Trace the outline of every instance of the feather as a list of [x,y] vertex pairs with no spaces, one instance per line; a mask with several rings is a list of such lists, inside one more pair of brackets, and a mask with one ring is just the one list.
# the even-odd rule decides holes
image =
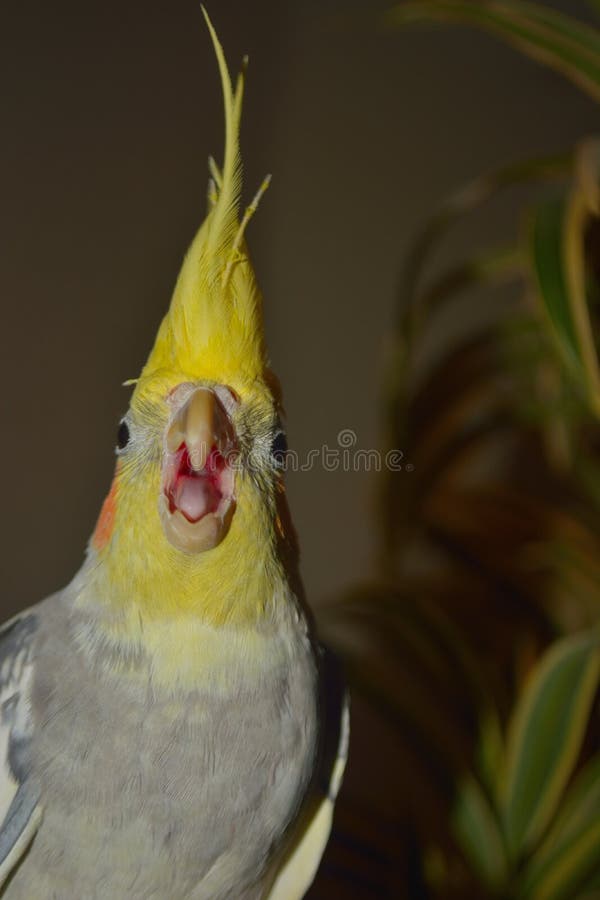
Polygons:
[[242,177],[239,137],[247,62],[245,57],[234,89],[221,45],[204,7],[203,9],[218,64],[224,103],[225,143],[222,168],[209,158],[208,212],[186,255],[175,288],[169,309],[162,323],[154,346],[135,390],[143,391],[153,377],[165,372],[184,372],[188,377],[226,381],[241,373],[250,382],[263,376],[267,365],[265,352],[261,302],[244,240],[245,230],[269,182],[266,178],[240,220]]
[[322,663],[322,695],[321,710],[324,739],[324,746],[316,775],[314,787],[294,828],[291,843],[286,849],[283,859],[279,861],[274,878],[264,900],[301,900],[309,889],[315,877],[331,832],[335,802],[342,783],[348,755],[350,730],[349,709],[349,699],[334,657],[324,648]]
[[27,848],[41,820],[38,792],[28,780],[29,768],[28,753],[32,728],[30,709],[30,692],[34,666],[32,647],[37,624],[35,615],[26,611],[6,623],[0,632],[0,888]]

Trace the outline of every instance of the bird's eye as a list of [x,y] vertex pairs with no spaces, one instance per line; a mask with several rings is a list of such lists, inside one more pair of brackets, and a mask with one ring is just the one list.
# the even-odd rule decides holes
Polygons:
[[130,432],[129,427],[126,421],[122,420],[119,425],[117,436],[117,446],[119,450],[123,450],[129,442],[130,436]]
[[271,453],[276,465],[281,468],[284,465],[286,456],[288,449],[287,438],[285,432],[280,428],[276,433],[272,442]]

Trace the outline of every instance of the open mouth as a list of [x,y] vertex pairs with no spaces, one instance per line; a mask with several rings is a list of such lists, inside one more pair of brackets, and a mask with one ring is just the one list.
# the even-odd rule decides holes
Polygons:
[[172,514],[178,511],[192,524],[201,520],[205,515],[222,511],[223,505],[231,499],[232,479],[225,458],[216,446],[211,447],[204,466],[199,472],[192,464],[189,447],[183,441],[169,466],[171,470],[170,477],[165,485],[165,493],[169,503],[169,512]]
[[235,447],[235,436],[228,414],[214,392],[204,388],[194,389],[174,417],[167,433],[163,467],[163,486],[159,507],[162,523],[167,539],[180,550],[196,553],[215,547],[226,535],[235,508],[234,493],[235,482],[233,469],[228,465],[228,456]]

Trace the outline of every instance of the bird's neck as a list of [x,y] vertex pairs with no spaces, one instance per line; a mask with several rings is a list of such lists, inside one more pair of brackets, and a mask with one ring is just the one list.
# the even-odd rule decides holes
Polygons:
[[224,692],[234,690],[237,684],[261,680],[308,639],[307,625],[279,553],[275,529],[265,504],[238,504],[229,533],[221,544],[204,554],[186,555],[174,550],[165,539],[157,515],[127,519],[122,507],[116,517],[110,539],[100,551],[92,540],[85,563],[67,591],[84,648],[93,657],[105,658],[110,649],[111,669],[130,667],[137,658],[143,672],[150,666],[153,683],[169,691],[176,685],[192,691],[205,684]]
[[120,613],[124,611],[146,621],[174,619],[199,620],[210,626],[244,627],[261,624],[271,616],[277,596],[287,589],[287,574],[279,553],[273,511],[260,495],[249,492],[238,505],[226,538],[216,547],[203,553],[187,554],[173,548],[165,538],[155,506],[155,486],[149,484],[147,499],[137,491],[121,491],[112,501],[115,505],[109,538],[100,545],[96,539],[91,540],[87,561],[81,574],[81,602],[102,605]]
[[293,575],[294,589],[290,583],[289,562],[281,554],[281,546],[268,505],[239,503],[228,535],[218,547],[197,556],[180,554],[166,542],[156,515],[127,520],[121,509],[115,520],[108,543],[100,550],[91,542],[87,559],[66,593],[73,607],[82,648],[93,658],[110,659],[109,669],[138,667],[143,679],[149,668],[155,689],[197,691],[199,686],[229,694],[241,684],[259,684],[312,643],[311,631],[294,588],[300,591]]

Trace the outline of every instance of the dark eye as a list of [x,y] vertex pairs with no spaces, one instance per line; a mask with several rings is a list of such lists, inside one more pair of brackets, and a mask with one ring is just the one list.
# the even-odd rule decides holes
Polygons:
[[128,425],[126,421],[122,420],[119,425],[117,436],[117,445],[119,450],[123,450],[127,445],[129,441],[130,437],[130,433]]
[[272,455],[277,466],[283,466],[288,449],[287,438],[285,432],[280,428],[276,433],[273,440],[271,450]]

